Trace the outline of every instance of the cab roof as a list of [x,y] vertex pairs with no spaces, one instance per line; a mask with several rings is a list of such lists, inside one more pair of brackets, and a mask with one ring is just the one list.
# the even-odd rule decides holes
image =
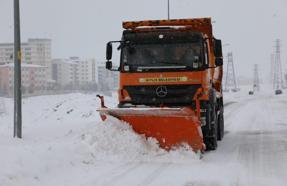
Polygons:
[[175,28],[181,30],[189,30],[197,32],[205,33],[206,34],[211,38],[212,38],[212,25],[211,18],[192,18],[188,19],[180,19],[160,20],[154,20],[134,21],[129,21],[123,22],[122,26],[123,26],[124,29],[136,32],[143,32],[155,30],[162,30],[170,28],[171,29]]
[[151,27],[170,26],[196,26],[200,27],[205,26],[211,26],[211,18],[192,18],[190,19],[179,19],[161,20],[153,20],[135,21],[129,21],[123,22],[122,26],[123,26],[124,29],[135,29],[141,27]]

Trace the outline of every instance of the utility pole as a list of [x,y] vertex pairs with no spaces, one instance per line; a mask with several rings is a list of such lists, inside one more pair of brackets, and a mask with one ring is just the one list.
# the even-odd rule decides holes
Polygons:
[[168,16],[168,20],[170,20],[170,0],[167,0],[167,4]]
[[14,137],[21,138],[22,138],[22,104],[21,83],[21,48],[20,43],[21,45],[20,30],[20,11],[19,0],[14,0]]
[[258,68],[258,64],[255,64],[254,67],[254,73],[253,88],[253,92],[258,91],[260,91],[260,86],[259,82],[260,84],[259,79]]
[[233,60],[233,56],[232,52],[228,52],[227,57],[228,61],[227,59],[227,71],[226,75],[224,91],[227,92],[228,92],[231,87],[231,89],[234,93],[235,92],[239,90],[236,80],[234,65]]
[[280,45],[281,47],[280,41],[278,38],[276,41],[275,49],[275,53],[273,61],[273,79],[273,87],[275,90],[279,90],[283,88],[283,82],[282,71],[281,62]]

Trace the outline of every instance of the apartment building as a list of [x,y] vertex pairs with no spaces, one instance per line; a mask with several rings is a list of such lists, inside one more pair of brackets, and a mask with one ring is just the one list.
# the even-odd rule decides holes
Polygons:
[[56,82],[60,87],[67,88],[78,88],[96,83],[96,64],[95,59],[89,59],[85,60],[81,59],[78,57],[71,57],[68,59],[53,59],[52,62],[52,79],[56,81]]
[[[22,71],[21,75],[22,81],[22,91],[23,95],[42,93],[45,90],[46,86],[46,76],[45,76],[47,68],[43,66],[24,63],[22,63],[21,68],[22,66]],[[8,64],[0,65],[0,94],[11,96],[13,95],[14,87],[14,66],[13,62]]]
[[[30,64],[42,66],[46,68],[45,72],[46,80],[50,80],[51,78],[52,73],[51,58],[51,40],[49,39],[28,39],[28,41],[26,42],[21,43],[22,57],[22,61],[26,63],[26,64]],[[13,63],[14,44],[12,43],[0,43],[0,65],[3,64],[8,64]]]
[[69,89],[69,88],[76,89],[92,86],[96,86],[97,89],[102,90],[115,90],[118,88],[119,80],[118,72],[114,72],[110,71],[105,68],[105,63],[97,61],[94,59],[81,59],[78,57],[71,57],[67,59],[52,59],[52,78],[56,83],[59,87]]

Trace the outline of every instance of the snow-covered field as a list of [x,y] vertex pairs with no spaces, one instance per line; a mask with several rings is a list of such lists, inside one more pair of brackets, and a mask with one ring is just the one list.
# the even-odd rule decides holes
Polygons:
[[[1,98],[5,104],[5,113],[0,115],[0,186],[32,186],[37,185],[46,186],[70,186],[121,185],[150,185],[215,186],[228,185],[241,186],[266,185],[285,186],[287,181],[287,114],[287,94],[276,96],[271,92],[263,90],[259,93],[249,97],[247,88],[238,93],[225,93],[225,118],[226,132],[225,137],[216,151],[205,153],[203,159],[199,159],[193,152],[183,148],[168,153],[158,147],[153,139],[146,140],[141,136],[135,134],[128,125],[111,118],[102,123],[96,109],[100,106],[95,94],[75,94],[44,96],[25,98],[23,102],[23,139],[13,139],[13,103],[11,99]],[[117,104],[116,96],[106,98],[106,105],[111,107]]]

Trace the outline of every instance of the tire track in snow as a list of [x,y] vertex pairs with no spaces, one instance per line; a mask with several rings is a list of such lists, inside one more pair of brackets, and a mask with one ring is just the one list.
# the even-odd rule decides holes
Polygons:
[[232,121],[235,115],[237,115],[240,110],[241,112],[242,108],[243,108],[248,104],[249,100],[245,101],[236,103],[232,103],[234,104],[228,106],[226,110],[225,106],[224,109],[227,111],[224,111],[224,122],[225,120],[224,124],[226,128],[227,129],[228,129],[227,127],[232,124]]
[[[270,185],[274,180],[278,180],[280,186],[280,181],[278,178],[286,176],[286,173],[284,176],[284,169],[286,172],[286,168],[282,165],[282,161],[285,162],[287,158],[282,152],[284,148],[283,144],[280,145],[279,140],[282,139],[282,131],[275,128],[274,127],[276,124],[275,120],[278,118],[270,116],[273,110],[272,107],[275,101],[271,99],[269,100],[262,98],[260,98],[250,102],[249,109],[249,113],[243,111],[241,118],[246,117],[238,128],[238,131],[234,130],[233,133],[240,140],[237,149],[237,158],[241,164],[245,167],[244,180],[244,185]],[[241,123],[237,122],[236,124],[238,125]]]
[[157,178],[172,164],[170,163],[164,163],[162,164],[150,173],[138,186],[146,186],[152,184],[155,180]]
[[[132,165],[122,171],[118,170],[118,169],[111,172],[107,172],[108,176],[105,177],[106,179],[99,180],[100,183],[97,182],[95,185],[108,186],[116,185],[115,183],[128,174],[134,170],[140,167],[143,164],[141,162],[137,163],[127,163]],[[128,167],[126,166],[120,166],[123,167]]]
[[237,103],[239,102],[233,101],[228,101],[230,102],[225,102],[224,105],[224,107],[226,107],[233,104]]
[[109,176],[115,174],[118,172],[122,170],[131,165],[133,164],[131,162],[127,162],[122,164],[121,164],[117,166],[111,165],[111,167],[105,170],[99,174],[94,177],[96,178],[92,179],[97,181],[90,181],[87,183],[82,185],[98,185],[98,181],[99,182],[105,178],[111,177]]
[[[232,183],[238,185],[266,185],[265,181],[269,182],[268,176],[275,177],[274,173],[272,172],[272,168],[277,167],[278,160],[274,162],[268,150],[278,150],[278,146],[275,143],[277,137],[272,130],[272,126],[274,122],[272,117],[270,117],[270,113],[272,101],[267,100],[266,97],[257,97],[251,100],[243,100],[241,102],[228,106],[225,119],[229,133],[218,148],[216,153],[206,158],[213,161],[228,163],[229,162],[239,168]],[[274,157],[279,160],[280,156]],[[264,178],[263,181],[257,178]],[[233,163],[238,161],[238,165]],[[274,168],[277,172],[278,168]]]

